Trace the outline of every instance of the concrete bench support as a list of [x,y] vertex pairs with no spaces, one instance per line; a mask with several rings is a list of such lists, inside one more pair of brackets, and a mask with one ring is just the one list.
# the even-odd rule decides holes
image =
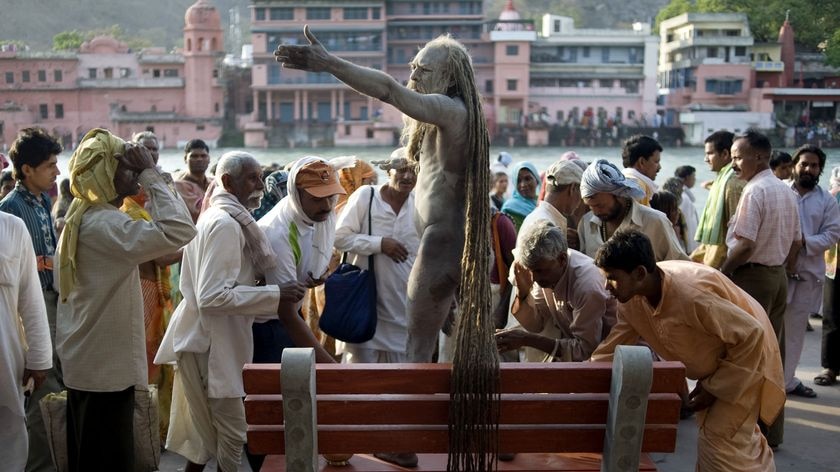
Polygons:
[[649,348],[635,346],[618,346],[614,355],[608,415],[601,468],[602,472],[626,472],[639,470],[639,463],[649,394],[652,382],[652,358]]

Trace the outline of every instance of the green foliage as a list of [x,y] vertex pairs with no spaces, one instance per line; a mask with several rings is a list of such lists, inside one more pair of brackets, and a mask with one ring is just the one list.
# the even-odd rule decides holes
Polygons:
[[58,51],[76,51],[86,39],[85,33],[75,30],[71,30],[67,31],[64,31],[57,34],[53,37],[53,50]]
[[658,32],[662,22],[666,20],[680,15],[684,13],[696,11],[694,5],[688,0],[671,0],[670,3],[661,9],[656,16],[655,20],[654,31]]
[[836,67],[840,67],[840,29],[833,32],[833,34],[828,40],[826,44],[825,52],[827,60],[826,61],[827,64]]
[[661,20],[675,16],[686,11],[707,12],[731,12],[744,13],[748,16],[751,32],[757,42],[773,42],[777,40],[787,12],[790,16],[790,22],[794,30],[796,43],[806,49],[817,50],[840,29],[840,8],[826,8],[824,0],[697,0],[693,4],[688,0],[673,0],[657,16],[657,27]]
[[83,31],[75,30],[64,31],[57,34],[53,37],[53,50],[60,51],[77,51],[83,42],[90,40],[97,36],[110,36],[127,44],[130,49],[139,49],[153,46],[153,42],[149,38],[138,36],[127,35],[120,25],[115,24],[108,27]]
[[25,50],[29,47],[27,43],[23,41],[19,40],[0,40],[0,46],[10,45],[14,45],[16,46],[18,50]]

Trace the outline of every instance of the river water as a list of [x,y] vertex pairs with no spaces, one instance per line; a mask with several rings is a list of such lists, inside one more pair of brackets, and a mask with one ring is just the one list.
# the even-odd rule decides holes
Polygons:
[[[263,164],[277,163],[282,165],[304,156],[315,155],[327,158],[350,155],[366,161],[386,159],[393,149],[389,147],[337,147],[310,149],[301,148],[293,149],[245,149],[256,157]],[[571,149],[559,147],[532,147],[528,148],[490,148],[491,161],[502,151],[509,151],[515,161],[530,161],[541,171],[545,170],[566,151],[573,150],[583,159],[590,162],[603,157],[621,168],[621,147],[609,148],[604,147]],[[696,197],[696,206],[700,212],[709,193],[698,184],[704,181],[713,179],[714,175],[703,161],[703,149],[698,147],[683,147],[681,148],[666,148],[662,153],[661,164],[662,168],[656,179],[657,184],[661,185],[668,177],[673,176],[676,168],[683,165],[691,165],[697,169],[697,184],[692,191]],[[184,167],[183,151],[176,149],[164,149],[161,154],[160,163],[164,170],[171,172]],[[826,168],[820,180],[822,186],[827,189],[830,170],[840,165],[840,148],[826,150],[828,157]],[[65,152],[60,158],[59,166],[65,177],[70,154]],[[222,154],[230,149],[211,149],[211,163],[215,163]],[[379,182],[384,182],[382,175]]]

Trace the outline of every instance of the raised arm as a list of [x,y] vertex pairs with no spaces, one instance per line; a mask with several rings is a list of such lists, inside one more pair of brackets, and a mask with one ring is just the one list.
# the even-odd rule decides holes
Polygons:
[[391,76],[383,72],[354,64],[328,52],[310,30],[308,25],[304,25],[304,34],[308,41],[309,45],[278,45],[274,58],[286,68],[317,72],[328,72],[358,92],[392,105],[415,120],[436,125],[445,128],[463,122],[466,110],[461,101],[441,94],[426,94],[415,92],[400,84]]

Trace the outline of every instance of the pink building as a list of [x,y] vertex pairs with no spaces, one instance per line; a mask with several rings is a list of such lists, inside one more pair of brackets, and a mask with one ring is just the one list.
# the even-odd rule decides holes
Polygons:
[[220,62],[223,55],[223,39],[219,13],[207,0],[199,0],[185,11],[184,50],[169,54],[159,48],[144,49],[137,53],[130,51],[126,45],[110,37],[97,37],[83,44],[77,52],[63,53],[33,53],[10,50],[0,51],[0,149],[8,148],[20,127],[40,126],[61,137],[66,147],[74,146],[80,137],[93,127],[105,127],[125,138],[138,131],[152,130],[159,136],[164,146],[179,146],[192,138],[202,138],[213,147],[221,135],[223,111],[223,90],[219,81]]

